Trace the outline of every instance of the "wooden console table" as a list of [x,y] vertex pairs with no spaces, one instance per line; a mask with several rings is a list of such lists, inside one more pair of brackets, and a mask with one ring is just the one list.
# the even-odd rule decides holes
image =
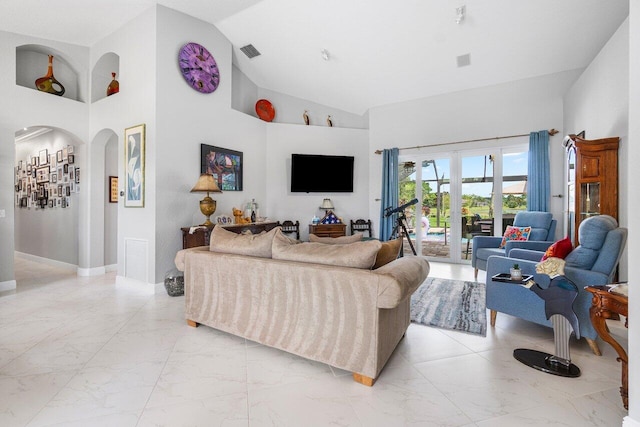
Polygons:
[[343,223],[339,224],[309,224],[309,233],[314,234],[319,237],[340,237],[346,235],[346,224]]
[[616,318],[619,315],[625,316],[625,327],[628,327],[628,298],[627,296],[610,292],[608,288],[604,286],[588,286],[584,289],[593,294],[592,303],[590,310],[590,316],[592,324],[600,337],[614,348],[618,354],[617,360],[621,362],[622,366],[622,377],[620,391],[623,403],[625,409],[628,409],[628,357],[624,348],[610,335],[609,330],[606,324],[606,319]]
[[[211,230],[216,226],[215,224],[210,227],[196,229],[193,234],[189,233],[191,227],[182,227],[183,249],[200,246],[209,246]],[[261,222],[259,223],[238,224],[224,225],[218,225],[229,231],[239,234],[249,231],[253,234],[257,234],[264,231],[269,231],[277,226],[277,222]]]

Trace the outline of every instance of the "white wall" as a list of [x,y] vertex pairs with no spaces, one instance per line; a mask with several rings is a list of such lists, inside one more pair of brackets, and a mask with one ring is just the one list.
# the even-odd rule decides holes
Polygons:
[[[267,150],[265,162],[268,166],[266,171],[267,195],[266,206],[261,207],[261,215],[265,215],[274,220],[299,220],[302,241],[308,238],[308,225],[315,214],[320,217],[324,214],[319,208],[324,198],[330,198],[334,204],[335,212],[348,226],[350,219],[368,218],[368,195],[369,183],[368,136],[369,132],[365,129],[348,129],[272,123],[267,126]],[[292,153],[354,156],[354,193],[290,193],[291,156]],[[376,228],[377,218],[373,217],[374,231]],[[331,171],[327,171],[327,179],[331,178]]]
[[[563,193],[562,128],[562,96],[579,75],[579,69],[505,84],[464,91],[375,108],[370,111],[370,183],[369,211],[372,218],[379,217],[380,203],[374,200],[380,197],[382,156],[373,153],[378,149],[426,145],[473,139],[522,134],[556,127],[561,133],[550,138],[551,174],[551,194]],[[562,218],[563,199],[551,198],[551,211],[556,219]],[[400,154],[429,153],[428,147],[420,150],[402,150]],[[451,150],[480,147],[476,144],[452,145]],[[520,137],[512,140],[501,140],[498,144],[522,143]],[[493,145],[490,141],[481,144],[485,146]]]
[[118,263],[118,276],[149,283],[155,282],[155,255],[156,163],[157,141],[156,134],[156,8],[151,8],[133,19],[117,31],[91,47],[91,70],[107,52],[115,52],[119,57],[119,73],[120,93],[92,102],[90,122],[91,143],[89,148],[91,152],[90,180],[92,200],[90,218],[84,226],[87,249],[87,264],[94,269],[105,264],[104,223],[104,205],[106,196],[104,182],[104,159],[105,147],[113,131],[118,137],[118,165],[119,187],[123,190],[124,162],[124,128],[146,124],[145,201],[145,206],[141,208],[123,207],[123,197],[118,201]]
[[[243,191],[227,191],[211,196],[218,202],[215,215],[232,215],[232,207],[241,207],[253,198],[260,202],[266,199],[266,165],[264,161],[266,151],[265,122],[232,109],[232,50],[230,42],[213,26],[197,19],[165,7],[158,7],[157,64],[158,85],[157,90],[157,118],[158,128],[156,170],[158,183],[157,190],[156,235],[157,242],[155,268],[156,282],[161,281],[168,270],[172,269],[176,251],[182,248],[180,228],[200,224],[205,220],[199,209],[199,202],[205,195],[201,193],[190,193],[200,174],[200,143],[211,145],[243,152]],[[181,74],[176,59],[179,50],[185,43],[195,41],[206,47],[215,58],[220,71],[220,83],[215,92],[208,94],[199,93],[188,86]]]
[[[620,137],[619,160],[618,221],[621,226],[628,227],[629,221],[628,203],[629,181],[625,178],[628,174],[628,162],[630,141],[628,137],[629,103],[629,23],[627,19],[619,28],[576,82],[567,93],[564,104],[564,126],[568,133],[577,133],[585,129],[586,139],[595,139],[616,136]],[[624,252],[620,264],[620,279],[626,281],[628,267],[627,252]]]
[[[15,155],[15,132],[19,129],[38,125],[56,127],[67,131],[85,143],[88,139],[88,125],[89,109],[86,103],[37,91],[16,84],[16,47],[29,44],[47,46],[57,53],[58,58],[63,58],[78,72],[79,92],[83,98],[86,91],[88,68],[81,64],[88,64],[89,48],[0,31],[0,73],[8,78],[0,80],[0,89],[6,102],[10,102],[10,108],[0,108],[0,210],[5,210],[6,218],[0,218],[0,284],[14,280],[14,230],[15,224],[13,179]],[[83,147],[78,154],[79,161],[78,165],[84,172],[86,157],[82,156]],[[78,199],[80,208],[87,203],[86,193],[81,192]],[[79,249],[81,254],[84,246],[80,240]],[[82,211],[80,215],[82,221]]]
[[108,140],[105,147],[104,162],[104,179],[103,183],[104,193],[102,197],[104,208],[104,266],[108,266],[117,265],[117,225],[118,203],[109,203],[109,176],[118,176],[118,138],[114,132]]

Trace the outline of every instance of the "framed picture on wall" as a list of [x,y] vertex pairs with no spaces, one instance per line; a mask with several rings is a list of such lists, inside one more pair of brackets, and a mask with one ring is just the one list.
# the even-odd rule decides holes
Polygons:
[[41,183],[49,182],[49,169],[48,167],[44,167],[42,168],[38,168],[36,171],[36,183],[40,184]]
[[216,180],[219,188],[223,191],[243,191],[243,171],[242,167],[243,153],[238,151],[202,144],[201,145],[201,173],[211,174]]
[[38,160],[39,166],[43,166],[48,164],[48,150],[46,149],[39,151],[39,162]]
[[124,207],[144,207],[145,169],[145,124],[142,124],[125,129],[125,174],[124,181],[125,194]]
[[62,163],[63,161],[63,152],[62,150],[58,150],[57,153],[57,163]]
[[109,196],[109,203],[117,203],[118,193],[118,177],[116,176],[109,176],[109,186],[108,190]]

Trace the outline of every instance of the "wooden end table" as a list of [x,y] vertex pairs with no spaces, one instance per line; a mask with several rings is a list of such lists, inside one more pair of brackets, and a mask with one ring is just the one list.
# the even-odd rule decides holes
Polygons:
[[617,360],[622,363],[622,375],[620,392],[625,410],[628,409],[628,357],[624,348],[610,335],[609,330],[606,324],[606,319],[618,318],[618,315],[625,316],[625,327],[628,327],[628,297],[624,295],[609,291],[609,288],[605,286],[588,286],[584,289],[593,294],[592,303],[590,310],[590,316],[592,324],[600,337],[614,348],[618,354]]
[[346,224],[342,223],[337,224],[309,224],[309,233],[314,234],[319,237],[341,237],[346,235]]

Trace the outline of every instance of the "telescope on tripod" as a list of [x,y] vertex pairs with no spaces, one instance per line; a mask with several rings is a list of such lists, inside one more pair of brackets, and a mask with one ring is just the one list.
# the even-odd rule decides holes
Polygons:
[[[400,206],[395,208],[389,207],[385,209],[385,218],[397,213],[399,214],[396,220],[396,225],[392,233],[391,238],[397,238],[400,232],[406,237],[410,247],[414,255],[418,255],[410,238],[409,234],[406,227],[406,220],[405,209],[414,205],[419,202],[417,198],[414,199]],[[399,251],[402,257],[403,250]]]

